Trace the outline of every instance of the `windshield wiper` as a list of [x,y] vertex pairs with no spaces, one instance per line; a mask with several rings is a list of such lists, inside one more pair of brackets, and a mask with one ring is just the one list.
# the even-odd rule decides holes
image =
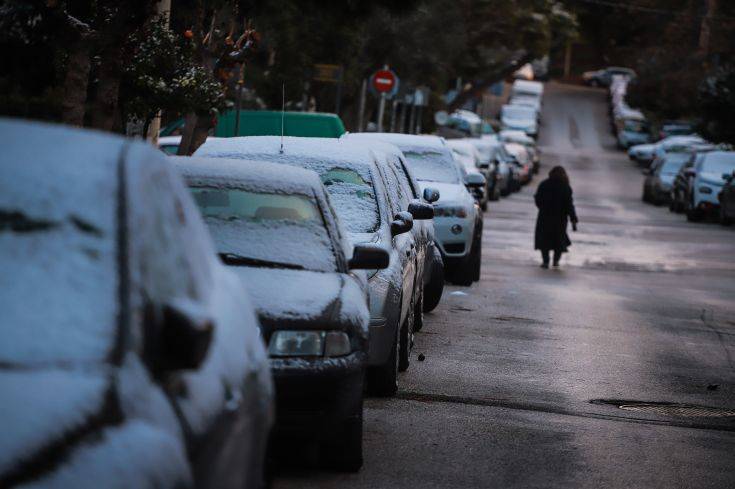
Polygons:
[[218,253],[218,255],[223,262],[228,265],[241,266],[250,266],[272,268],[278,268],[300,270],[304,270],[303,266],[295,264],[285,263],[247,257],[246,257],[233,253]]

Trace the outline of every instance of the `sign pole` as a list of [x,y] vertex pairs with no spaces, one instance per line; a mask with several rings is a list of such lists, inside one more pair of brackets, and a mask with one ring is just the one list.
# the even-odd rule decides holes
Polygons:
[[384,112],[385,108],[386,96],[385,92],[381,93],[378,111],[377,132],[383,132],[383,120]]
[[363,79],[361,89],[359,102],[358,115],[358,119],[357,128],[358,132],[362,132],[364,129],[363,125],[365,109],[367,88],[367,79]]

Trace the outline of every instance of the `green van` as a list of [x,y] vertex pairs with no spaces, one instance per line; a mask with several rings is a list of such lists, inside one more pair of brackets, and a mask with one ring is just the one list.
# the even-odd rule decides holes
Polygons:
[[[217,137],[281,135],[282,111],[252,110],[246,110],[240,111],[240,122],[237,135],[235,132],[235,110],[229,110],[220,115],[213,135]],[[331,113],[285,111],[283,115],[283,132],[285,136],[315,137],[338,138],[346,132],[343,123],[338,115]],[[167,136],[175,133],[183,127],[183,118],[171,123],[161,130],[160,136]]]

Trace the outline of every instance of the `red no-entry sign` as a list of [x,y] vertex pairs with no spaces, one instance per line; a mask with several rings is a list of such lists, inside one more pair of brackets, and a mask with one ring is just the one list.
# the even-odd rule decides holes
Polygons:
[[380,93],[386,93],[391,92],[394,88],[397,81],[397,77],[395,73],[391,70],[381,69],[374,73],[371,80],[372,86],[374,90]]

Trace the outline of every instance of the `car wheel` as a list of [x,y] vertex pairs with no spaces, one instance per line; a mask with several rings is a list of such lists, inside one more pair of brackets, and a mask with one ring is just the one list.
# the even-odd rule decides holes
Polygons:
[[487,211],[488,205],[487,201],[482,201],[480,205],[480,207],[483,212]]
[[413,344],[413,327],[415,306],[413,302],[409,307],[409,312],[400,331],[399,356],[398,363],[398,371],[401,372],[405,371],[409,368],[410,362],[410,355]]
[[396,394],[398,387],[398,337],[396,336],[391,349],[389,357],[385,364],[378,366],[369,367],[367,371],[367,388],[370,395],[381,397],[390,397]]
[[701,210],[697,209],[693,203],[687,206],[686,213],[686,217],[689,222],[696,222],[701,221],[702,217]]
[[424,300],[423,293],[423,287],[419,293],[419,297],[415,304],[414,309],[414,318],[413,331],[417,332],[421,330],[423,326],[423,314],[424,308],[423,304]]
[[359,373],[355,379],[344,383],[344,390],[338,398],[341,402],[335,414],[343,418],[329,442],[323,443],[320,448],[320,455],[322,462],[326,467],[343,472],[358,472],[363,463],[362,443],[363,421],[363,372]]
[[720,224],[724,226],[728,226],[733,224],[733,220],[732,218],[727,216],[727,209],[724,204],[721,204],[719,212],[719,220]]
[[642,201],[648,203],[650,200],[648,193],[648,189],[645,185],[643,190],[642,197]]
[[429,312],[435,309],[439,304],[443,291],[445,278],[444,277],[444,263],[439,259],[433,259],[431,265],[431,271],[430,280],[424,290],[423,307],[425,312]]
[[500,191],[498,181],[497,183],[497,179],[494,185],[493,184],[493,189],[492,193],[489,198],[490,201],[498,201],[500,197]]
[[480,260],[481,262],[480,251],[475,239],[473,239],[473,243],[470,252],[460,263],[453,272],[453,278],[452,282],[456,285],[463,286],[470,286],[474,281],[479,280]]
[[480,281],[481,269],[482,247],[482,225],[476,232],[473,241],[473,247],[471,255],[471,272],[473,281]]

